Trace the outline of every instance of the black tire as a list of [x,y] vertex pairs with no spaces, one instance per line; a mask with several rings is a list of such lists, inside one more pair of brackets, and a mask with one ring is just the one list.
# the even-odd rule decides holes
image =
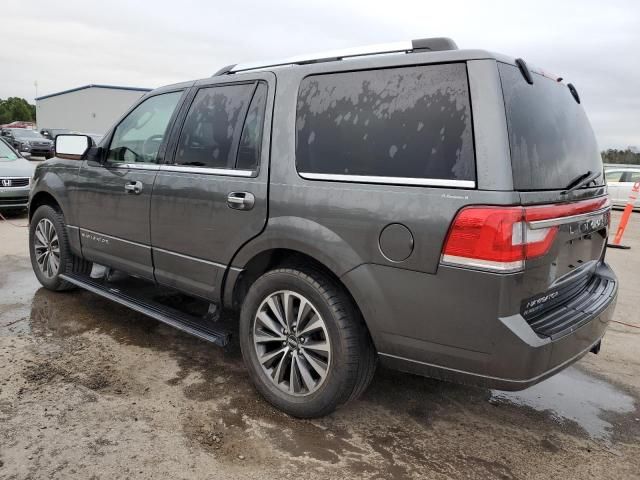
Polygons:
[[[377,356],[368,331],[359,311],[343,288],[325,274],[309,266],[298,266],[290,268],[281,268],[264,273],[251,287],[243,303],[240,319],[240,343],[244,360],[254,385],[267,401],[285,413],[300,418],[312,418],[327,415],[343,404],[358,397],[369,384],[375,371]],[[253,336],[255,318],[261,305],[271,295],[284,289],[303,296],[312,304],[324,321],[331,350],[331,361],[324,380],[316,390],[301,396],[292,395],[280,389],[263,369],[259,361]]]
[[[81,273],[88,274],[91,269],[91,263],[84,260],[74,255],[70,249],[63,214],[49,205],[41,205],[34,213],[29,226],[29,248],[32,266],[35,274],[39,281],[45,288],[56,291],[72,290],[74,285],[61,279],[59,274],[70,273]],[[59,249],[59,262],[58,267],[52,276],[47,276],[40,267],[36,259],[36,247],[35,242],[37,225],[44,219],[50,221],[57,235],[58,240],[57,244]]]

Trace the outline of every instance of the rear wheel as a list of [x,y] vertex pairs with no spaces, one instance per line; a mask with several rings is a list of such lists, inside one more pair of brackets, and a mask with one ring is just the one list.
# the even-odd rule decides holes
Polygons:
[[36,276],[42,285],[51,290],[59,291],[71,289],[75,286],[59,278],[61,274],[74,272],[87,274],[90,270],[91,263],[74,256],[70,250],[63,214],[48,205],[42,205],[37,209],[32,218],[29,227],[29,245],[32,267]]
[[375,370],[376,356],[369,334],[359,313],[344,290],[323,273],[307,267],[277,269],[266,273],[252,285],[242,307],[240,331],[240,342],[244,359],[256,388],[268,401],[281,410],[293,416],[306,418],[326,415],[342,404],[360,395],[369,383]]

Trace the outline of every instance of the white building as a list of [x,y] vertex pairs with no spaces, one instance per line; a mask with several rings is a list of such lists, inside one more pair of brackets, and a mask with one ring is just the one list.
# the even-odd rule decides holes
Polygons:
[[124,114],[134,102],[151,89],[92,84],[36,98],[36,119],[38,129],[48,128],[68,129],[84,133],[104,134],[122,114]]

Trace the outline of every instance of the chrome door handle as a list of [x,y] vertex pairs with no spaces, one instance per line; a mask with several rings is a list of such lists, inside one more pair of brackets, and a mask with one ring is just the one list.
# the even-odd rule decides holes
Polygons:
[[133,182],[130,182],[126,184],[125,184],[124,188],[126,193],[132,193],[137,195],[141,193],[143,189],[143,185],[141,181],[137,181]]
[[227,201],[227,205],[231,208],[241,210],[248,210],[252,209],[255,203],[255,198],[253,194],[249,192],[232,192],[228,194]]

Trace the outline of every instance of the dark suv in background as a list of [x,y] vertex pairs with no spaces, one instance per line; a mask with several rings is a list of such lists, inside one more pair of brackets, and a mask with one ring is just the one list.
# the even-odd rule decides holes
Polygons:
[[35,156],[45,157],[47,159],[52,158],[54,154],[54,142],[44,137],[38,132],[34,130],[25,128],[4,128],[0,133],[16,150],[28,157]]
[[66,129],[59,129],[43,128],[40,130],[40,134],[44,137],[50,140],[54,141],[57,136],[57,135],[64,134],[70,134],[75,133],[70,130]]
[[210,78],[160,88],[146,95],[107,133],[98,147],[86,136],[59,135],[55,141],[58,158],[38,166],[30,205],[30,246],[33,270],[42,284],[55,291],[80,286],[219,345],[227,344],[231,328],[219,317],[220,308],[239,310],[239,343],[252,380],[267,401],[299,418],[323,415],[362,393],[372,378],[377,360],[397,369],[444,379],[504,389],[524,389],[564,368],[590,351],[597,352],[614,307],[618,281],[605,261],[610,209],[599,151],[576,89],[522,61],[480,50],[458,50],[449,39],[424,39],[375,50],[357,50],[288,59],[278,63],[228,66]]

